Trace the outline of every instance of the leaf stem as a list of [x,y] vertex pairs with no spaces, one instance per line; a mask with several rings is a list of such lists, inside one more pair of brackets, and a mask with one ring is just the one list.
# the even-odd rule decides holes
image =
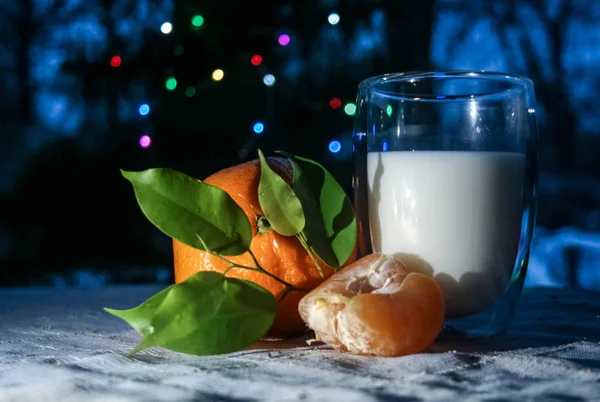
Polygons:
[[256,268],[258,269],[262,269],[261,265],[259,264],[258,260],[255,255],[251,250],[248,250],[248,252],[252,259],[254,263]]
[[203,247],[205,251],[210,253],[211,251],[203,239],[200,235],[196,233],[196,236],[202,244]]
[[204,248],[204,251],[229,264],[231,265],[224,271],[224,274],[230,269],[234,267],[247,269],[252,270],[256,270],[253,268],[238,264],[226,258],[218,253],[211,250],[208,247],[204,241],[200,236],[196,234],[196,235],[201,242]]
[[316,267],[321,277],[321,278],[325,278],[325,276],[320,265],[314,255],[312,251],[308,245],[307,241],[303,233],[300,233],[296,235],[296,236],[303,246],[312,260]]
[[248,252],[252,258],[256,267],[256,271],[260,272],[276,280],[287,287],[291,290],[295,290],[299,291],[308,292],[308,291],[301,288],[295,286],[276,276],[267,271],[263,268],[262,268],[253,252],[249,249]]

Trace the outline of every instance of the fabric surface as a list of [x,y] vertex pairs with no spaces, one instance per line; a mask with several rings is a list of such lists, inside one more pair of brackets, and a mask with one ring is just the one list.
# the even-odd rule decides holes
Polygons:
[[132,358],[122,356],[138,343],[140,337],[122,321],[102,311],[102,307],[125,308],[133,307],[161,288],[154,286],[116,286],[93,290],[69,289],[0,289],[0,402],[52,401],[119,402],[142,401],[250,401],[259,400],[282,401],[511,401],[600,401],[600,294],[551,288],[526,288],[520,309],[508,335],[492,340],[436,343],[426,353],[399,358],[377,358],[357,356],[330,350],[324,346],[307,347],[304,339],[259,343],[249,350],[223,356],[201,357],[188,356],[154,348],[143,352]]

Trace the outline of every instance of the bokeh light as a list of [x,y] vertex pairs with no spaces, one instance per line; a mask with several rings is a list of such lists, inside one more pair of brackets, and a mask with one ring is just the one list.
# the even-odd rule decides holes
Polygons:
[[121,57],[117,55],[116,55],[112,57],[110,61],[110,65],[115,68],[119,67],[121,65],[122,61]]
[[213,71],[212,75],[212,79],[215,81],[220,81],[223,79],[224,75],[224,71],[220,69],[217,69]]
[[253,129],[254,133],[259,134],[261,134],[264,130],[264,125],[262,122],[258,122],[254,124]]
[[258,55],[253,55],[251,58],[251,64],[253,64],[255,66],[259,66],[262,62],[263,59],[262,56]]
[[188,97],[193,97],[195,94],[196,93],[196,89],[193,87],[188,87],[185,92],[185,95]]
[[176,56],[180,56],[182,55],[184,51],[184,47],[181,45],[177,45],[174,49],[174,53]]
[[150,110],[150,106],[147,104],[141,104],[138,110],[139,114],[143,116],[145,116],[149,114]]
[[329,24],[334,25],[338,24],[338,23],[340,20],[340,16],[336,13],[332,13],[328,16],[328,20]]
[[285,46],[289,45],[290,41],[291,40],[289,35],[285,34],[281,34],[278,38],[278,41],[281,46]]
[[276,80],[274,76],[271,74],[266,74],[263,79],[263,83],[268,86],[272,86],[274,85]]
[[191,20],[191,23],[194,27],[199,28],[203,25],[204,21],[204,18],[200,15],[194,15]]
[[338,109],[342,106],[342,102],[340,98],[334,97],[330,100],[329,104],[332,109]]
[[169,22],[165,22],[161,25],[160,29],[163,34],[167,34],[171,33],[173,27],[171,23]]
[[174,90],[177,86],[177,80],[173,77],[168,77],[165,83],[166,89],[170,91]]
[[388,105],[386,108],[386,112],[389,118],[392,115],[393,111],[393,109],[391,105]]
[[341,147],[342,147],[340,142],[336,140],[334,140],[330,142],[328,147],[330,152],[334,153],[338,153],[341,149]]
[[151,137],[147,135],[143,135],[139,140],[139,143],[142,148],[149,148],[152,142]]
[[348,115],[351,116],[355,115],[356,111],[356,105],[353,103],[347,103],[344,108],[344,112]]

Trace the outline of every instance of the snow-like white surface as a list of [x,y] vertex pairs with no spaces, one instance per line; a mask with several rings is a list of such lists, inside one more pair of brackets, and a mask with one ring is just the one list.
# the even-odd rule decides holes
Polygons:
[[307,347],[303,339],[280,342],[263,342],[248,350],[223,356],[193,357],[152,348],[131,359],[122,356],[138,342],[139,336],[123,322],[103,312],[101,307],[127,308],[135,305],[160,289],[156,286],[110,286],[96,289],[44,289],[36,288],[0,290],[0,402],[61,401],[69,402],[230,401],[266,400],[271,401],[463,401],[499,400],[597,401],[600,389],[600,299],[597,294],[563,289],[526,288],[519,312],[507,337],[486,341],[438,342],[425,353],[399,358],[371,358],[332,351],[323,346]]

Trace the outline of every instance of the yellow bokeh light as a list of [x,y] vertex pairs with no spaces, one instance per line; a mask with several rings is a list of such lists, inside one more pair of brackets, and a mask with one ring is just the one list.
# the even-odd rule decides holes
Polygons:
[[215,81],[219,81],[223,79],[224,75],[224,74],[223,70],[219,69],[215,70],[214,70],[212,74],[212,79]]

